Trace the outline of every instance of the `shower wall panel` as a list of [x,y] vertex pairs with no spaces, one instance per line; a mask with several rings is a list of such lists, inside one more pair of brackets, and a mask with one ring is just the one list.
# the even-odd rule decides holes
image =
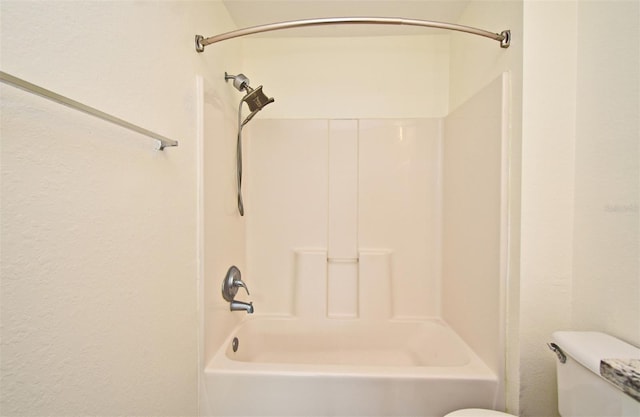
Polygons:
[[506,183],[506,131],[507,115],[506,90],[507,79],[505,75],[495,80],[445,118],[443,164],[443,317],[497,375],[502,375],[504,359],[504,287],[506,280]]
[[332,317],[353,318],[358,316],[358,242],[357,238],[358,206],[358,120],[330,120],[329,125],[329,150],[328,161],[329,169],[328,228],[328,260],[327,291],[327,316]]
[[328,223],[327,212],[328,190],[328,120],[269,120],[256,118],[248,125],[244,135],[245,147],[245,216],[247,224],[247,266],[242,275],[251,291],[251,298],[258,313],[291,315],[293,310],[295,257],[294,250],[318,250],[326,251]]
[[380,119],[360,121],[359,156],[359,218],[358,237],[360,248],[366,250],[387,250],[391,255],[392,294],[391,299],[393,317],[419,317],[439,315],[440,215],[440,171],[441,119]]
[[311,317],[392,318],[439,316],[440,225],[440,173],[441,119],[341,120],[276,120],[258,119],[250,125],[245,136],[246,175],[245,202],[247,225],[247,263],[246,280],[251,290],[256,312]]

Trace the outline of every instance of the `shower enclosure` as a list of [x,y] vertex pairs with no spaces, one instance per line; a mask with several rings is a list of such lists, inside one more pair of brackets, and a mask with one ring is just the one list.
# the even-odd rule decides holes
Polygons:
[[[439,415],[464,406],[504,409],[504,298],[507,256],[507,162],[509,114],[509,76],[503,73],[454,109],[448,109],[448,86],[440,78],[448,69],[449,51],[440,46],[448,40],[447,35],[388,39],[344,40],[255,40],[247,43],[243,70],[260,79],[279,100],[252,120],[243,131],[245,217],[239,216],[235,194],[237,95],[225,103],[225,85],[200,84],[201,160],[202,290],[201,413],[207,415]],[[230,265],[237,265],[250,289],[255,315],[231,311],[220,295],[220,284]],[[380,74],[397,74],[399,68],[409,79],[403,89],[387,86],[395,81]],[[345,78],[354,63],[370,73]],[[294,72],[312,75],[295,83]],[[400,106],[387,111],[384,106],[396,103]],[[240,391],[242,398],[227,400]],[[399,39],[411,46],[398,47]],[[402,89],[406,96],[393,96]]]

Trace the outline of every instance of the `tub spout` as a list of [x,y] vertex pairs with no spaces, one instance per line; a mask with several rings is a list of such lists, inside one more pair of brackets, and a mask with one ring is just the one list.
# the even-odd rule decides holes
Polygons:
[[252,302],[248,303],[234,300],[230,302],[230,311],[243,311],[243,310],[247,312],[247,314],[253,314],[254,312],[254,308],[252,304]]

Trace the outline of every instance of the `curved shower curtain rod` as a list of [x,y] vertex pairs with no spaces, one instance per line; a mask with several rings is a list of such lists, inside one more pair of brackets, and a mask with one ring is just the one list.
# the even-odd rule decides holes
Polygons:
[[331,18],[325,18],[305,19],[273,23],[235,30],[221,34],[206,38],[200,35],[196,35],[195,40],[197,52],[203,52],[205,46],[226,40],[247,35],[271,31],[301,27],[312,26],[346,24],[365,24],[398,25],[418,26],[451,30],[469,33],[499,41],[502,48],[508,48],[510,45],[510,30],[505,30],[500,33],[493,33],[485,30],[472,27],[449,23],[416,19],[395,18],[387,17],[335,17]]

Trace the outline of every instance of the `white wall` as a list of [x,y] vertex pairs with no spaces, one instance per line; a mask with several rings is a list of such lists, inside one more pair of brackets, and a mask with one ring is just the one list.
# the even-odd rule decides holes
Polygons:
[[[520,410],[523,415],[549,416],[557,414],[554,358],[545,347],[553,331],[570,327],[573,194],[573,155],[575,123],[576,25],[576,2],[525,2],[525,46],[523,70],[522,231],[521,272],[521,315]],[[550,25],[558,30],[549,31]]]
[[[572,290],[573,300],[572,327],[578,329],[592,329],[606,332],[640,347],[640,256],[639,207],[640,181],[640,6],[638,2],[614,1],[610,2],[579,2],[578,6],[575,174],[575,201],[573,262],[574,274]],[[613,31],[622,42],[608,42],[601,34]]]
[[193,415],[197,413],[197,380],[196,135],[196,74],[224,73],[218,62],[230,51],[224,47],[200,56],[193,50],[193,35],[231,29],[230,20],[220,2],[1,2],[2,70],[10,73],[180,141],[180,147],[156,152],[154,141],[7,86],[2,86],[2,282],[2,341],[0,406],[4,415]]
[[[522,415],[557,415],[555,387],[548,382],[555,379],[555,358],[548,355],[543,346],[552,331],[566,328],[603,331],[638,345],[640,290],[638,268],[638,73],[639,11],[637,2],[525,2],[525,39],[523,113],[522,254],[521,287],[521,387],[520,410]],[[613,31],[626,42],[612,44],[602,38],[602,33]],[[547,30],[551,26],[557,29],[552,33]]]
[[264,92],[275,98],[277,104],[266,108],[262,117],[277,118],[313,118],[336,119],[442,117],[447,114],[449,66],[448,35],[424,36],[333,38],[256,38],[244,40],[244,54],[243,69],[254,85],[264,85]]
[[[637,2],[614,1],[610,2],[525,2],[525,52],[524,56],[522,226],[521,313],[521,387],[520,410],[522,415],[557,415],[555,387],[548,382],[555,379],[555,357],[550,357],[543,346],[552,331],[559,329],[593,330],[606,332],[632,343],[640,344],[640,277],[638,271],[638,204],[639,70],[638,66],[640,14]],[[612,43],[603,39],[602,34],[611,31],[626,42]],[[557,29],[552,33],[547,30],[551,26]]]

